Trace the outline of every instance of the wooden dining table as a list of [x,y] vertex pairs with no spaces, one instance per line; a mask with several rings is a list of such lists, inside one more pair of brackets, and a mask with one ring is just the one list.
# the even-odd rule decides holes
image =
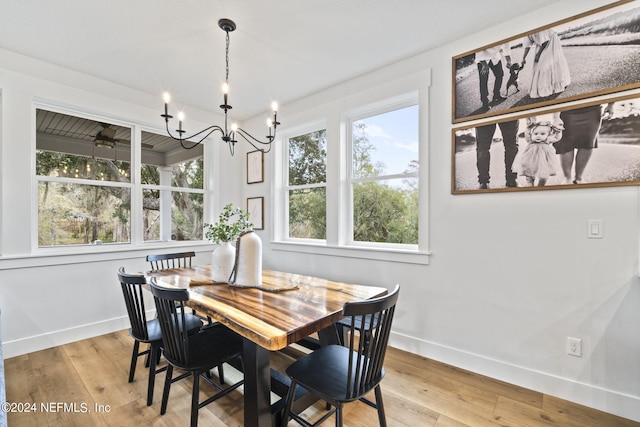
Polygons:
[[170,269],[148,272],[147,277],[155,277],[156,284],[163,286],[185,288],[189,290],[188,306],[228,327],[243,337],[244,403],[244,425],[254,427],[272,427],[280,417],[272,407],[270,398],[272,387],[270,364],[270,352],[280,350],[317,332],[323,344],[337,342],[335,323],[342,319],[342,308],[345,303],[370,299],[387,294],[386,288],[338,282],[305,275],[266,270],[262,271],[262,282],[260,289],[212,282],[210,265]]

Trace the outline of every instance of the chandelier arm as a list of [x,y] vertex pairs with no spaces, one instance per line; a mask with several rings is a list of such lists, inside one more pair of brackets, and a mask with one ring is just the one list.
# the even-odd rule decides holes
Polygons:
[[186,140],[190,139],[195,138],[205,133],[207,134],[203,136],[203,137],[199,139],[197,143],[200,143],[214,132],[217,131],[221,132],[224,137],[224,130],[218,125],[212,125],[202,130],[187,137],[182,138],[180,139]]
[[[276,132],[275,128],[272,136],[268,137],[269,140],[266,142],[261,141],[246,131],[241,128],[239,128],[235,131],[246,141],[256,149],[262,151],[266,153],[270,151],[272,143],[275,138]],[[258,147],[256,144],[265,146],[269,146],[266,150]]]
[[[177,137],[172,134],[167,120],[166,129],[168,136],[175,140],[180,142],[181,146],[186,149],[190,149],[193,148],[201,143],[215,131],[219,131],[224,137],[224,130],[218,125],[213,125],[206,128],[192,135],[185,137]],[[188,141],[191,139],[197,137],[207,132],[204,136],[197,141]],[[183,142],[188,142],[194,144],[191,146],[186,146]]]

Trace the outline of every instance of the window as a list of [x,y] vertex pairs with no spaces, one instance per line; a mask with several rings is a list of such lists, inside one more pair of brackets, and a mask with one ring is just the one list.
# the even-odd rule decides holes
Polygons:
[[326,239],[326,164],[327,160],[326,143],[326,130],[323,129],[288,138],[288,171],[287,176],[288,214],[288,237],[293,238],[318,239]]
[[418,129],[418,105],[409,105],[370,115],[368,114],[351,117],[349,139],[351,159],[350,191],[351,197],[351,238],[353,242],[361,242],[414,245],[418,245]]
[[38,247],[102,243],[126,243],[131,241],[131,195],[130,152],[131,128],[86,119],[39,109],[36,115],[36,171],[38,186]]
[[[334,103],[318,110],[318,120],[301,124],[283,133],[281,143],[276,145],[277,152],[274,179],[274,240],[270,247],[278,250],[423,264],[428,264],[426,192],[421,183],[426,181],[425,171],[420,169],[420,161],[426,158],[426,153],[420,153],[421,118],[420,107],[427,94],[420,89],[378,100],[378,92],[373,90],[364,98],[362,94],[340,101],[352,107],[345,111],[336,111]],[[368,99],[361,107],[353,101]],[[423,82],[424,75],[416,75],[415,81]]]
[[175,150],[176,144],[171,138],[141,131],[139,160],[132,160],[132,144],[135,135],[134,128],[121,124],[36,108],[36,178],[38,185],[38,247],[54,247],[75,245],[129,243],[177,240],[202,240],[204,192],[202,147],[192,150]]
[[[203,213],[204,199],[203,158],[199,157],[186,160],[170,166],[162,166],[151,164],[153,158],[143,159],[143,163],[141,168],[143,221],[143,241],[173,241],[203,240]],[[168,138],[143,131],[142,136],[143,146],[154,146],[158,144],[166,143]],[[167,163],[164,159],[160,162],[154,163]]]

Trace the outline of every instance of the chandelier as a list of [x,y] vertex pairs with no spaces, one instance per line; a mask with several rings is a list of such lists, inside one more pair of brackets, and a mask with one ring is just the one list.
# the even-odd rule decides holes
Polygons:
[[165,92],[163,96],[164,100],[164,114],[161,114],[165,121],[167,134],[173,139],[179,141],[182,147],[186,149],[190,149],[196,147],[212,134],[217,131],[221,133],[221,139],[228,144],[232,156],[233,156],[238,136],[242,137],[246,141],[256,149],[265,153],[270,151],[272,142],[275,138],[277,126],[280,124],[277,120],[277,110],[278,106],[276,102],[272,102],[273,118],[267,119],[268,134],[265,141],[260,140],[238,126],[234,123],[229,126],[228,111],[232,109],[232,106],[228,104],[229,82],[229,48],[230,42],[229,33],[236,29],[236,25],[231,19],[219,19],[218,26],[226,33],[225,68],[225,81],[222,87],[223,95],[223,104],[219,107],[224,110],[224,127],[217,125],[212,125],[193,134],[188,136],[183,135],[187,132],[183,128],[184,115],[183,111],[178,113],[178,129],[175,130],[177,136],[172,133],[169,127],[169,121],[174,117],[168,113],[168,105],[170,101],[170,95]]

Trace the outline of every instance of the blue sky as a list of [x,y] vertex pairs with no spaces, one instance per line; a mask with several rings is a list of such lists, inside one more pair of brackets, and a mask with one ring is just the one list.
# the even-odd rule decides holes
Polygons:
[[416,105],[358,120],[366,125],[366,135],[371,143],[375,144],[376,150],[371,153],[374,163],[380,162],[385,164],[384,175],[403,173],[407,168],[411,160],[418,160],[418,149],[419,145],[418,126],[419,109]]

